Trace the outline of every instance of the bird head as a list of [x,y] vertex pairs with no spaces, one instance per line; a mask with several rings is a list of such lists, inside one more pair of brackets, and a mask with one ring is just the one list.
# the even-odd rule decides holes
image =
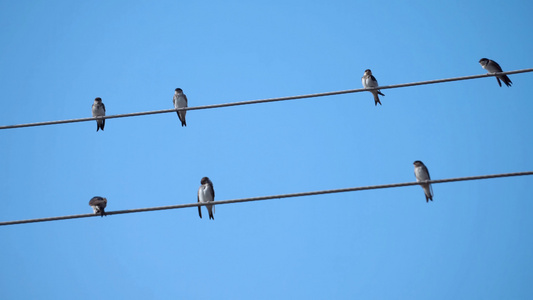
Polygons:
[[211,183],[210,179],[208,177],[204,177],[201,179],[201,183],[202,185],[204,184]]
[[423,163],[421,161],[417,160],[418,161],[414,161],[413,163],[415,167],[418,167],[423,165]]

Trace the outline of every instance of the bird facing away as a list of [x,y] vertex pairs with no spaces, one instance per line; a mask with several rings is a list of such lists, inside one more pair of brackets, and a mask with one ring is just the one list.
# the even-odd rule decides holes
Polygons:
[[[205,203],[214,201],[215,194],[212,182],[211,181],[208,177],[203,177],[201,180],[201,186],[199,187],[198,194],[198,202]],[[209,215],[209,219],[213,219],[214,221],[214,207],[211,205],[206,205]],[[200,218],[202,218],[201,207],[202,206],[198,206],[198,210]]]
[[[494,73],[503,72],[502,69],[499,64],[492,60],[485,58],[483,58],[479,60],[480,65],[486,70],[490,73]],[[505,83],[508,88],[512,85],[512,82],[507,75],[503,74],[505,75],[500,75],[496,76],[497,81],[500,87],[502,86],[501,81]]]
[[[92,106],[92,116],[94,117],[105,116],[105,112],[106,112],[105,106],[100,97],[96,97]],[[103,132],[105,124],[105,119],[97,119],[97,132],[100,128]]]
[[[370,69],[366,69],[362,78],[362,84],[364,88],[373,88],[378,87],[378,83],[376,79],[372,74],[372,72]],[[370,91],[373,94],[375,103],[376,106],[379,102],[379,104],[382,105],[379,98],[378,93],[379,95],[386,96],[379,90],[374,90]]]
[[[414,165],[414,171],[417,182],[424,182],[428,180],[431,180],[430,175],[427,168],[422,162],[417,160],[413,163]],[[429,202],[429,200],[433,201],[433,193],[431,185],[427,183],[422,183],[419,185],[421,185],[424,191],[426,199],[426,202]]]
[[100,214],[102,217],[107,214],[105,214],[105,210],[104,210],[107,204],[107,199],[99,196],[95,196],[89,201],[89,205],[93,208],[94,213],[96,214],[100,213]]
[[[186,96],[181,88],[175,88],[175,93],[173,97],[173,103],[175,108],[184,108],[188,107],[188,101]],[[187,111],[177,111],[177,114],[181,122],[182,126],[187,126],[186,124],[186,120],[185,116]]]

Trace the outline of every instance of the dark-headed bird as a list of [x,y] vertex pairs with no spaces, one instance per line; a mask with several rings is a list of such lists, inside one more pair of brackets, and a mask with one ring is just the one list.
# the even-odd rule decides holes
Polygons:
[[[364,71],[364,75],[362,78],[362,84],[365,89],[368,88],[373,88],[378,87],[378,83],[376,79],[372,74],[372,72],[369,68]],[[376,106],[379,102],[379,104],[382,105],[379,98],[378,93],[379,95],[386,96],[379,90],[374,90],[370,91],[373,94],[375,103]]]
[[[485,58],[483,58],[479,60],[480,65],[486,70],[490,73],[496,73],[503,72],[502,69],[499,64],[492,60]],[[503,81],[509,88],[512,84],[512,82],[507,75],[503,74],[505,75],[497,75],[496,78],[498,83],[500,87],[502,86],[501,81]]]
[[[105,112],[106,112],[105,106],[100,97],[96,97],[92,106],[92,116],[94,117],[105,116]],[[97,119],[97,132],[100,128],[103,132],[105,124],[105,119]]]
[[[188,107],[188,101],[186,96],[181,88],[175,88],[175,93],[173,97],[173,102],[174,106],[176,109],[180,108],[184,108]],[[186,124],[186,120],[185,116],[187,111],[183,110],[184,111],[177,111],[177,114],[182,126],[187,126]]]
[[89,204],[93,209],[94,213],[97,214],[99,213],[102,217],[105,215],[105,208],[107,204],[107,199],[103,197],[98,196],[94,196],[89,202]]
[[424,191],[426,199],[426,202],[429,202],[429,200],[433,201],[432,196],[433,198],[433,193],[432,189],[431,184],[426,183],[422,183],[429,180],[431,180],[429,172],[427,168],[422,162],[418,160],[413,163],[414,165],[414,171],[417,182],[423,182],[421,183],[420,184]]
[[[212,182],[211,181],[208,177],[203,177],[201,180],[201,185],[198,190],[198,202],[201,203],[206,203],[214,201],[215,194]],[[208,211],[209,215],[209,219],[213,219],[214,221],[214,207],[211,205],[205,205]],[[201,210],[201,206],[198,206],[198,210],[200,218],[202,218]]]

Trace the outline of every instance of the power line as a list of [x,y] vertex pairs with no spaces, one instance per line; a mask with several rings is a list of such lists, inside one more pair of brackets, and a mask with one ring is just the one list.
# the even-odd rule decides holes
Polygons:
[[362,92],[378,89],[390,89],[422,85],[441,83],[446,82],[466,80],[488,77],[492,77],[497,75],[516,74],[520,73],[533,72],[533,68],[525,69],[498,73],[484,74],[442,79],[400,84],[381,86],[374,88],[364,88],[330,92],[310,94],[275,98],[271,98],[255,100],[216,104],[183,108],[175,109],[169,109],[143,112],[120,114],[100,117],[96,117],[73,119],[31,123],[12,125],[0,126],[0,129],[9,129],[27,127],[41,126],[59,124],[92,121],[99,119],[108,119],[129,117],[146,115],[159,114],[180,111],[199,110],[235,106],[263,103],[319,97]]
[[[192,203],[167,206],[123,210],[107,212],[106,215],[113,215],[161,210],[176,209],[210,205],[217,205],[257,201],[297,197],[309,196],[326,194],[350,192],[367,190],[391,188],[417,185],[421,184],[418,182],[409,182],[405,183],[400,183],[348,188],[306,192],[257,197],[237,199],[217,201],[206,203]],[[527,172],[521,172],[497,174],[455,178],[435,180],[432,180],[424,182],[434,184],[461,181],[478,180],[495,178],[533,175],[533,171],[529,171]],[[0,226],[51,221],[100,216],[99,214],[82,214],[76,215],[54,217],[12,221],[0,222]]]

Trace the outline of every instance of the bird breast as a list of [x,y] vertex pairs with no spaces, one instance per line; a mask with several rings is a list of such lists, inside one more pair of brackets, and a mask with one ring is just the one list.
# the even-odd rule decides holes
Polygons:
[[177,102],[177,106],[178,106],[177,108],[187,107],[187,102],[186,102],[184,97],[183,96],[179,96],[181,97],[178,97]]
[[422,167],[419,167],[415,168],[415,174],[418,181],[424,181],[429,179],[426,173],[427,172],[424,172]]
[[93,103],[92,109],[93,117],[100,116],[106,115],[105,114],[105,113],[102,105],[100,104],[95,103],[94,105]]
[[199,198],[200,202],[205,202],[212,201],[211,197],[209,193],[209,188],[206,184],[205,186],[200,187],[199,192]]

